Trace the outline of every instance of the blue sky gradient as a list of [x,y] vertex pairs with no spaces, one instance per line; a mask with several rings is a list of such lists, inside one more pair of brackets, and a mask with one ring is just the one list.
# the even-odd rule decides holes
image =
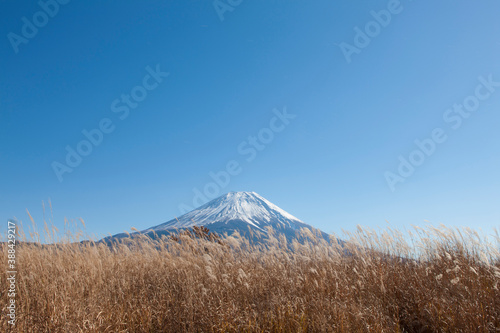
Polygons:
[[[480,93],[489,93],[455,130],[448,109],[475,95],[480,78],[500,83],[500,3],[496,1],[323,1],[240,1],[219,1],[219,14],[212,1],[93,1],[60,3],[58,11],[30,39],[23,36],[24,17],[33,24],[34,15],[43,9],[35,2],[2,1],[0,31],[2,38],[0,50],[0,219],[17,218],[26,223],[28,208],[37,222],[42,222],[42,201],[52,201],[55,226],[62,226],[64,219],[84,218],[88,232],[99,235],[119,233],[132,227],[143,229],[166,221],[182,213],[181,206],[193,206],[194,193],[213,181],[209,174],[225,170],[229,161],[236,161],[241,170],[215,192],[255,191],[302,220],[329,233],[354,229],[357,224],[373,227],[422,225],[426,221],[454,226],[470,226],[488,231],[500,225],[500,86],[483,86]],[[113,128],[78,165],[58,179],[53,167],[54,162],[65,164],[67,145],[74,150],[85,137],[81,131],[96,129],[105,118]],[[410,176],[390,187],[385,177],[388,171],[398,176],[399,155],[406,159],[418,148],[414,141],[430,139],[435,128],[441,129],[446,137]],[[363,31],[375,12],[397,8],[390,21],[372,34],[369,44],[347,59],[340,46],[348,44],[355,48],[356,26]],[[284,110],[295,117],[278,124],[284,130],[271,132],[273,138],[250,154],[250,136],[269,135],[270,121]],[[115,107],[127,107],[121,97],[134,91],[148,93],[125,117]],[[145,82],[154,88],[141,90],[146,76],[157,70],[170,73],[156,82],[152,76]],[[25,40],[21,44],[12,43],[14,34]],[[232,9],[222,13],[220,3]]]

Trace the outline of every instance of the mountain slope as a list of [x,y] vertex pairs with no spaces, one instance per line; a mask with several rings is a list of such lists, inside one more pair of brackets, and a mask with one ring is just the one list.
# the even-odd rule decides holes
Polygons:
[[233,221],[238,221],[246,223],[251,227],[265,232],[265,226],[278,227],[289,227],[295,229],[308,226],[306,224],[254,192],[230,192],[178,218],[148,229],[142,232],[189,228],[193,226],[204,226],[211,229],[209,226],[229,224]]
[[[229,192],[182,216],[156,226],[144,230],[139,233],[152,235],[159,235],[168,234],[174,231],[190,228],[194,226],[203,226],[207,228],[212,232],[222,235],[227,233],[229,235],[236,231],[251,238],[249,230],[253,232],[259,232],[265,236],[267,233],[267,227],[271,227],[279,233],[283,233],[289,239],[296,237],[296,232],[302,228],[313,230],[311,226],[303,222],[280,208],[254,192]],[[127,236],[126,234],[119,234],[111,237],[114,238],[121,238]],[[322,235],[326,240],[329,237],[323,232]]]

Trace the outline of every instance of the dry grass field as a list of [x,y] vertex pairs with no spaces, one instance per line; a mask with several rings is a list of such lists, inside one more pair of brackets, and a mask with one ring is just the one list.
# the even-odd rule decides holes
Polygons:
[[[39,242],[17,245],[17,322],[15,332],[320,332],[500,332],[500,263],[498,234],[486,238],[471,230],[456,230],[432,227],[403,232],[388,229],[377,232],[359,228],[357,232],[344,237],[348,242],[344,248],[316,239],[308,230],[301,233],[302,243],[287,244],[284,238],[272,237],[265,246],[252,245],[249,241],[236,235],[223,240],[223,244],[209,239],[195,238],[183,234],[174,239],[152,240],[139,238],[113,248],[92,242],[81,245],[73,243],[80,234],[68,234],[59,239],[53,229],[47,227],[44,236],[56,241],[56,245],[43,245]],[[0,274],[1,332],[12,331],[6,320],[6,274]],[[7,267],[7,249],[3,246],[2,267]]]

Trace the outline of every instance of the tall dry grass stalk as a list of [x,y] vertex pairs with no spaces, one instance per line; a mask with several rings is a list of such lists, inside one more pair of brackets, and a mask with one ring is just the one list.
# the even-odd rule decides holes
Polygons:
[[[264,245],[255,245],[236,234],[224,240],[224,244],[183,234],[174,239],[152,240],[143,236],[112,248],[100,243],[75,244],[75,235],[68,234],[60,240],[55,229],[45,226],[45,234],[55,245],[42,244],[38,234],[34,235],[38,242],[18,244],[17,304],[18,302],[16,332],[362,332],[500,332],[500,262],[498,233],[491,242],[470,229],[461,231],[444,228],[416,228],[408,234],[392,230],[381,232],[359,228],[357,232],[347,235],[349,239],[344,247],[318,239],[307,230],[301,233],[302,243],[295,241],[290,244],[276,234]],[[1,331],[9,332],[6,316],[6,275],[1,273],[0,283]],[[2,267],[6,267],[7,249],[3,246]]]

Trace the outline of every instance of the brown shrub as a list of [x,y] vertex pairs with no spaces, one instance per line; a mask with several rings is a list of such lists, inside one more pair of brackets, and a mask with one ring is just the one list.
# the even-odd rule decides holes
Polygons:
[[[379,233],[360,228],[356,233],[349,234],[345,247],[316,238],[308,231],[303,232],[304,245],[296,241],[291,246],[282,238],[272,238],[265,246],[253,245],[237,234],[224,239],[203,237],[204,230],[193,231],[197,236],[187,233],[155,240],[144,237],[132,239],[114,248],[95,242],[77,243],[62,239],[57,239],[57,246],[37,243],[22,243],[17,246],[17,332],[500,332],[500,268],[497,235],[492,244],[472,230],[462,231],[441,228],[417,229],[407,234],[391,230]],[[7,287],[6,274],[0,274],[1,331],[9,332],[10,328],[6,321]],[[3,245],[2,267],[6,267],[7,248]]]

